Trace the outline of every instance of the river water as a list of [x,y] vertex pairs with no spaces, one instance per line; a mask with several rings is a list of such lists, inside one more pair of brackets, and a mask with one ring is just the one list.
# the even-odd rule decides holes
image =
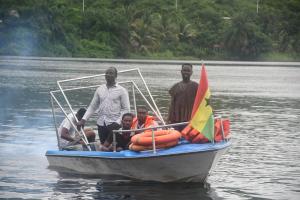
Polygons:
[[[167,91],[173,84],[181,79],[179,65],[155,64],[118,64],[91,62],[69,61],[16,60],[0,59],[0,198],[15,199],[214,199],[300,199],[300,146],[300,67],[260,66],[221,66],[207,65],[207,71],[212,97],[212,102],[216,115],[220,115],[230,118],[233,145],[221,159],[205,185],[193,184],[174,184],[140,183],[122,180],[76,177],[62,177],[55,172],[47,169],[48,164],[44,153],[49,149],[57,149],[48,91],[57,89],[56,81],[58,80],[102,73],[109,66],[115,66],[120,70],[139,67],[147,82],[158,106],[166,117],[169,98]],[[94,91],[85,90],[78,94],[69,93],[72,103],[76,107],[88,104]],[[118,77],[125,80],[135,79],[136,74],[127,73]],[[194,69],[193,79],[198,82],[200,67],[196,65]],[[92,80],[96,83],[103,83],[103,76]]]

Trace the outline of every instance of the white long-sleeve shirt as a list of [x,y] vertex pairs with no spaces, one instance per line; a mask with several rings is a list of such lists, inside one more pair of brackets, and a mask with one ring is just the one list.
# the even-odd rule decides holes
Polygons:
[[100,126],[112,124],[114,122],[121,123],[121,119],[122,115],[128,112],[130,112],[130,107],[129,96],[127,90],[121,86],[117,84],[113,86],[108,88],[106,84],[102,84],[104,85],[99,86],[96,91],[92,100],[84,116],[83,115],[83,119],[87,121],[92,114],[96,112],[97,109],[98,111],[98,115],[97,124]]

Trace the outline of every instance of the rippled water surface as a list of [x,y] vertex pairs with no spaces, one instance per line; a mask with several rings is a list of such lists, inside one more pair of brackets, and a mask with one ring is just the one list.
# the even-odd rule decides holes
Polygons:
[[[175,184],[139,183],[123,180],[95,179],[79,177],[62,177],[55,172],[47,169],[48,163],[44,155],[47,149],[56,149],[56,140],[49,99],[49,91],[57,89],[56,82],[58,80],[102,73],[109,66],[114,65],[120,70],[139,67],[146,80],[161,111],[166,116],[169,99],[167,91],[170,86],[181,79],[179,65],[119,64],[88,62],[8,60],[1,59],[0,64],[0,198],[41,199],[215,199],[300,199],[300,193],[300,96],[300,67],[226,66],[207,66],[210,87],[213,97],[212,103],[216,113],[231,119],[233,139],[233,144],[229,151],[222,158],[205,185],[193,184]],[[85,105],[92,99],[93,90],[86,90],[79,93],[68,93],[74,106]],[[118,77],[125,80],[135,79],[136,74],[127,73]],[[193,79],[198,81],[200,67],[195,65]],[[103,83],[103,77],[98,77],[93,80],[95,84]],[[87,84],[83,82],[77,85]]]

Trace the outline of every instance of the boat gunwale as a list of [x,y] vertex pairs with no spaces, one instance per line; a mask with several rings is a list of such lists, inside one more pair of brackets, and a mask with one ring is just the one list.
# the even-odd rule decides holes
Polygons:
[[[195,149],[190,149],[186,151],[182,150],[179,152],[168,152],[169,149],[158,150],[156,154],[153,153],[153,150],[143,151],[145,152],[140,152],[135,155],[126,155],[124,152],[126,151],[116,152],[112,152],[90,151],[67,151],[53,150],[49,150],[45,153],[46,157],[55,157],[84,158],[88,158],[109,159],[114,160],[135,159],[143,159],[165,157],[177,156],[189,154],[203,153],[207,152],[218,151],[224,149],[225,149],[231,146],[231,141],[225,141],[218,143],[214,143],[213,146],[208,146],[207,148]],[[110,154],[120,154],[120,156],[114,156]],[[110,155],[105,155],[105,153],[109,154]],[[204,144],[200,144],[198,145],[202,145]],[[191,144],[194,145],[196,144]]]

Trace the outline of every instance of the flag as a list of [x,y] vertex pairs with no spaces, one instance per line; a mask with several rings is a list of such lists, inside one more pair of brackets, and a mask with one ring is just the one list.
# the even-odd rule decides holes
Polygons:
[[208,86],[208,82],[205,67],[203,63],[202,67],[200,81],[195,99],[193,107],[191,119],[190,124],[193,129],[195,129],[205,136],[205,137],[211,141],[215,140],[214,139],[214,119],[213,112],[212,108],[210,104],[210,98],[211,94]]

